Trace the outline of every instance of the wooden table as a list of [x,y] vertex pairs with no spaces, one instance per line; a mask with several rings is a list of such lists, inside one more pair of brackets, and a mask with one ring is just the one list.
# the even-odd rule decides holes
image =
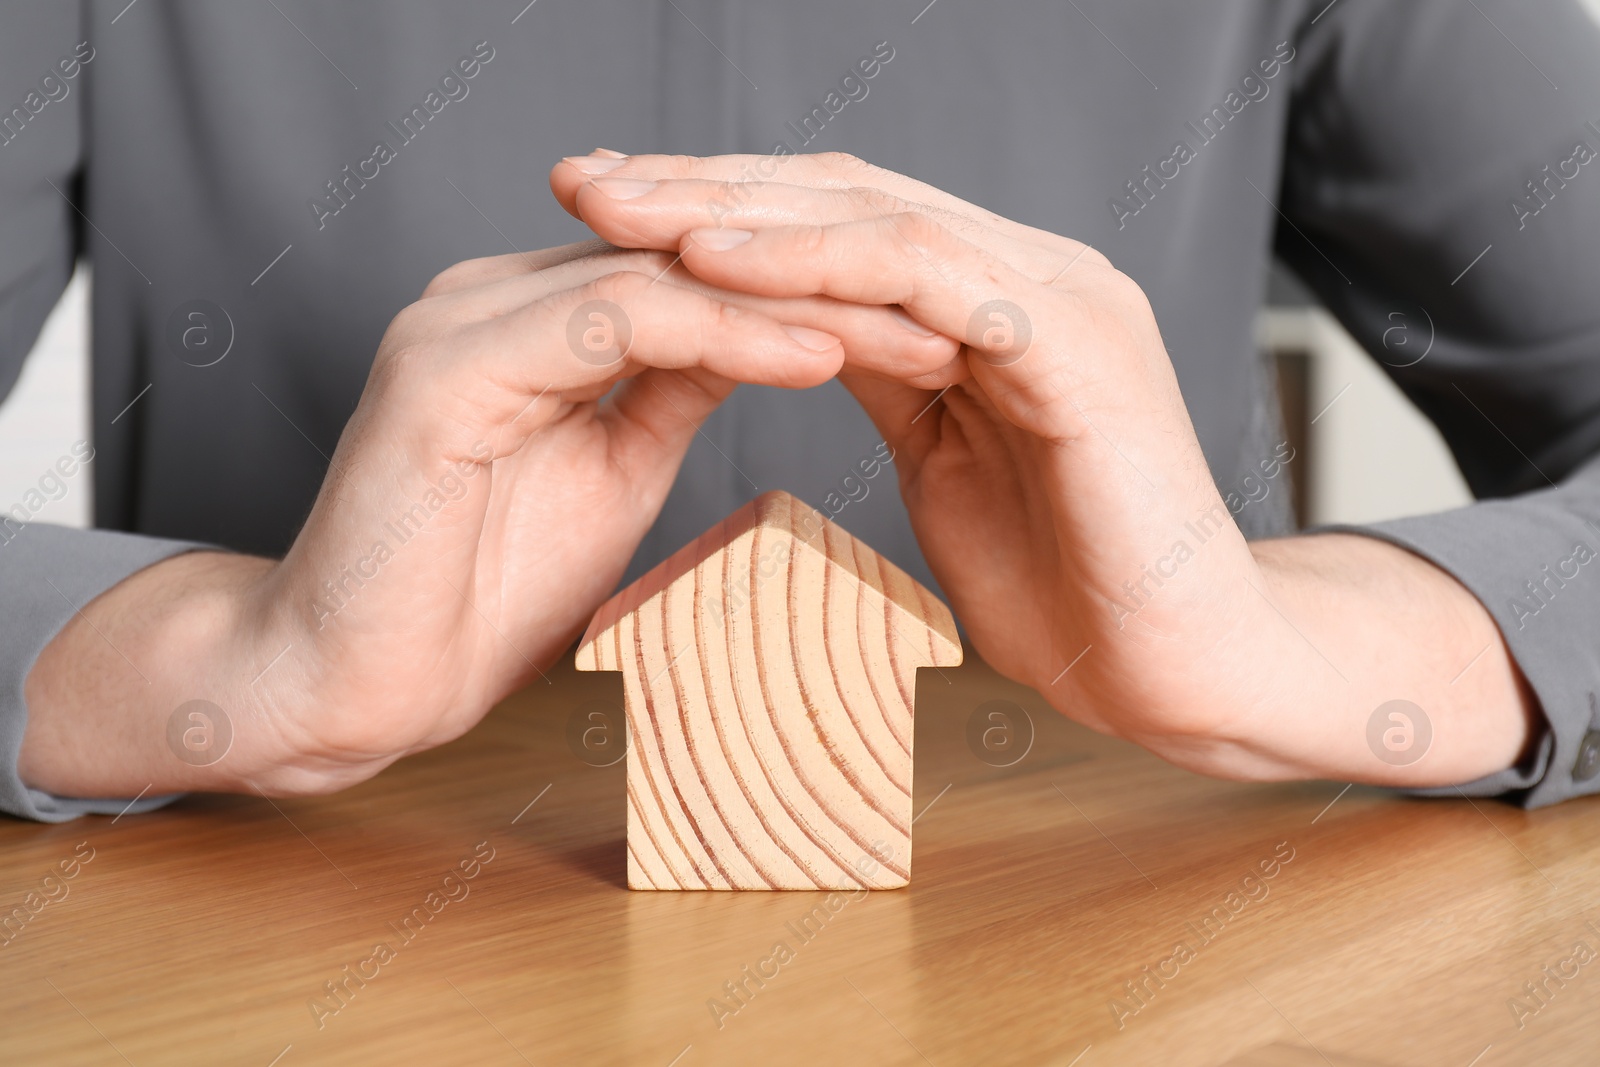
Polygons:
[[[0,910],[21,903],[61,861],[92,854],[0,952],[0,1064],[637,1064],[686,1067],[712,1063],[1414,1065],[1590,1064],[1600,1061],[1600,965],[1565,964],[1569,980],[1550,979],[1579,943],[1600,950],[1600,803],[1582,800],[1531,814],[1492,801],[1417,801],[1335,782],[1253,787],[1198,778],[1061,719],[1037,697],[972,661],[960,669],[919,672],[913,885],[856,899],[813,893],[649,893],[624,890],[623,766],[591,767],[569,742],[569,718],[589,700],[620,704],[620,677],[561,671],[500,707],[468,736],[335,797],[270,802],[260,797],[194,797],[155,814],[46,826],[0,821]],[[1037,736],[1014,766],[967,738],[975,708],[1008,699],[1029,713]],[[444,880],[464,860],[476,877]],[[1523,986],[1535,980],[1551,991],[1534,1000]]]

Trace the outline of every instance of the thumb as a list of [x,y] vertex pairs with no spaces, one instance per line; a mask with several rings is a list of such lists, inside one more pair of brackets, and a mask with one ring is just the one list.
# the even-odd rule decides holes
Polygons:
[[609,405],[608,419],[618,457],[628,466],[677,466],[705,419],[735,390],[737,382],[703,368],[671,369],[650,368],[620,384]]
[[839,374],[838,379],[856,399],[884,439],[894,451],[896,463],[908,475],[913,475],[938,442],[944,405],[944,390],[932,391],[915,388],[870,374],[846,371]]

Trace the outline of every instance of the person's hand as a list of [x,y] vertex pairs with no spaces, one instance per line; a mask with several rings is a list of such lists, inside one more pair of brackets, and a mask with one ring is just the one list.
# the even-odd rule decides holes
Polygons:
[[[662,253],[617,250],[596,243],[472,261],[446,270],[391,324],[305,527],[281,564],[200,552],[158,564],[107,592],[45,650],[28,681],[30,721],[21,762],[26,782],[69,796],[131,795],[143,788],[259,789],[269,793],[322,792],[362,780],[402,755],[453,739],[564,651],[617,581],[660,508],[701,421],[741,382],[805,388],[833,378],[849,347],[862,359],[950,361],[957,348],[946,339],[900,325],[888,312],[815,297],[783,302],[716,292]],[[167,714],[191,698],[212,701],[229,717],[234,741],[226,759],[192,767],[167,751]]]
[[[1088,246],[1006,220],[912,180],[842,157],[649,157],[566,160],[552,171],[552,189],[567,208],[615,245],[680,251],[685,267],[709,283],[776,299],[821,295],[867,306],[900,307],[927,327],[966,345],[955,365],[924,361],[852,366],[845,379],[894,450],[904,494],[919,541],[978,652],[997,669],[1035,687],[1065,713],[1098,729],[1133,739],[1180,764],[1234,777],[1332,776],[1411,784],[1455,783],[1507,766],[1523,749],[1533,711],[1522,682],[1486,610],[1447,574],[1402,550],[1365,538],[1329,536],[1247,545],[1219,494],[1197,440],[1151,308],[1139,287]],[[1432,752],[1412,764],[1385,760],[1368,744],[1368,718],[1396,697],[1416,702],[1434,717]]]

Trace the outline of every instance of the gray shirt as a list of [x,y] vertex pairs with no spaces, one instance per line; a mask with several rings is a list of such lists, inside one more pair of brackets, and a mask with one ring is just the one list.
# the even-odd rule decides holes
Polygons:
[[[1537,805],[1600,788],[1600,568],[1572,562],[1600,544],[1600,469],[1583,466],[1600,445],[1600,300],[1600,31],[1576,0],[1448,2],[938,2],[728,0],[381,3],[178,4],[90,2],[9,6],[0,27],[0,386],[8,387],[78,257],[94,264],[93,483],[99,534],[0,522],[0,810],[50,820],[123,805],[58,799],[25,788],[13,771],[26,713],[21,685],[36,653],[89,597],[192,541],[278,555],[302,523],[388,320],[453,261],[580,240],[586,232],[550,199],[543,177],[557,158],[601,145],[628,152],[849,151],[1023,222],[1091,242],[1144,287],[1154,307],[1213,475],[1250,535],[1286,529],[1282,492],[1253,505],[1239,488],[1281,445],[1252,329],[1273,251],[1290,263],[1444,434],[1480,504],[1367,530],[1437,561],[1492,611],[1550,721],[1531,762],[1467,787]],[[763,488],[784,487],[813,503],[848,498],[840,522],[928,581],[892,479],[844,482],[878,440],[847,394],[833,385],[799,394],[745,387],[711,419],[633,567],[635,575]],[[1425,359],[1384,346],[1396,313],[1432,338]]]

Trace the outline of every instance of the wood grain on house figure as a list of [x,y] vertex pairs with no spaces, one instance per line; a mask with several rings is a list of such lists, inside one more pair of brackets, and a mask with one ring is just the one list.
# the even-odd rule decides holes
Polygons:
[[748,504],[613,598],[596,615],[577,653],[579,670],[622,670],[631,738],[627,756],[628,882],[635,889],[817,889],[897,887],[910,879],[913,711],[917,667],[958,665],[963,655],[949,611],[937,598],[870,548],[787,493],[773,492]]

